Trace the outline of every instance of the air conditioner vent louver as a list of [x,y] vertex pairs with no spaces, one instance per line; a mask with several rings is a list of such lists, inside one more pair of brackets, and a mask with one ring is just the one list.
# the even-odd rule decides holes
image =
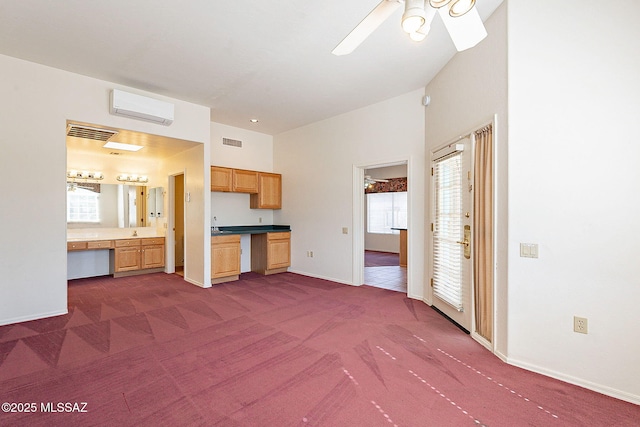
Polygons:
[[237,147],[242,147],[242,141],[238,140],[231,139],[227,138],[223,138],[223,145],[225,145]]
[[67,136],[75,137],[79,138],[96,140],[101,141],[108,141],[111,137],[115,136],[118,132],[113,130],[95,128],[73,124],[69,124],[67,128]]

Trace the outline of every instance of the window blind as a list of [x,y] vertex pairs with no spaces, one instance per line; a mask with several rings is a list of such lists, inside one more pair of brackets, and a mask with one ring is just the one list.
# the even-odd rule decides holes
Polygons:
[[463,311],[462,296],[462,268],[463,246],[457,243],[462,240],[463,227],[462,222],[462,156],[460,152],[455,152],[434,161],[433,166],[435,203],[433,239],[434,260],[433,273],[433,291],[435,296],[449,304],[459,311]]

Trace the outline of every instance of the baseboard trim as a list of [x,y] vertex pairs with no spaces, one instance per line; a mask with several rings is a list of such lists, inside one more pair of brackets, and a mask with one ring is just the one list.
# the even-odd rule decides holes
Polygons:
[[8,319],[0,320],[0,326],[8,325],[18,323],[36,320],[68,314],[68,310],[64,309],[66,310],[60,311],[55,311],[46,313],[42,313],[33,315],[24,316]]
[[189,283],[202,288],[207,288],[211,287],[211,283],[207,286],[200,282],[190,279],[186,277],[183,277],[183,280]]
[[355,285],[351,282],[341,280],[329,277],[322,276],[300,271],[294,270],[290,270],[288,271],[292,273],[301,275],[330,281],[335,282],[342,284],[354,286],[358,286],[360,285]]
[[[564,374],[553,370],[548,369],[513,358],[506,358],[506,362],[511,365],[515,366],[534,372],[572,384],[621,400],[638,405],[640,405],[640,396],[632,394],[583,379]],[[501,354],[500,358],[504,360]]]

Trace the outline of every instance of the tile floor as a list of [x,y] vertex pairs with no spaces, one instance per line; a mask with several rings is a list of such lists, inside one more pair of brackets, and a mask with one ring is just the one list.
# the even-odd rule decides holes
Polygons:
[[371,286],[407,293],[407,271],[406,267],[399,267],[398,254],[391,254],[382,252],[370,251],[365,251],[364,284]]

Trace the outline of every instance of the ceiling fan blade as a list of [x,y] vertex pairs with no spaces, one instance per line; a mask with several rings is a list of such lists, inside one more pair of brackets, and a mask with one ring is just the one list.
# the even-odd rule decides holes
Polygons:
[[438,11],[452,40],[458,52],[460,52],[475,46],[487,36],[487,32],[481,19],[475,7],[473,7],[470,11],[463,15],[458,17],[451,17],[446,8],[440,8]]
[[401,5],[401,0],[382,0],[333,50],[332,54],[339,56],[349,54],[354,50],[374,31]]

